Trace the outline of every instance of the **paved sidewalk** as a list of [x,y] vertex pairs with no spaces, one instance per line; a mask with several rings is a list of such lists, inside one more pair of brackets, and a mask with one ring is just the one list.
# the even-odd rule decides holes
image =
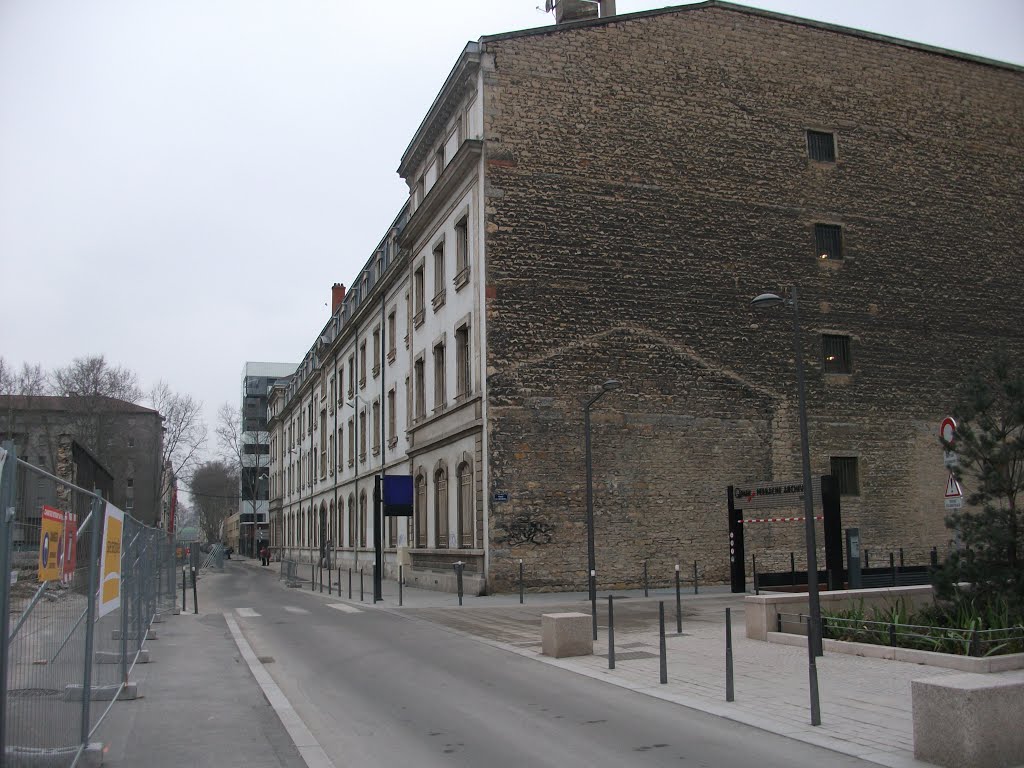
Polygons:
[[[540,614],[570,610],[591,613],[586,594],[528,593],[520,606],[518,593],[480,597],[466,595],[460,608],[457,595],[405,587],[400,608],[397,582],[384,581],[383,601],[373,606],[371,579],[365,578],[364,602],[359,601],[358,574],[353,575],[353,599],[348,598],[346,571],[342,573],[343,595],[336,593],[338,574],[334,571],[330,596],[324,583],[323,598],[371,607],[442,625],[506,650],[636,691],[882,765],[900,768],[930,765],[914,760],[910,680],[956,675],[956,671],[902,662],[829,653],[817,660],[822,725],[810,726],[808,657],[806,649],[746,639],[742,595],[732,595],[726,587],[701,588],[701,595],[683,594],[683,634],[676,635],[675,590],[652,590],[648,599],[641,589],[615,593],[616,670],[607,669],[607,591],[599,600],[599,635],[594,656],[556,659],[540,655]],[[725,701],[725,607],[732,608],[735,702]],[[660,670],[657,601],[665,601],[668,684],[659,684]],[[299,588],[320,593],[308,580]]]
[[162,622],[152,625],[156,637],[144,643],[153,661],[136,665],[130,677],[139,686],[140,698],[133,701],[118,701],[97,732],[95,739],[104,743],[104,766],[111,768],[199,768],[237,766],[252,768],[306,768],[306,763],[246,665],[240,662],[238,648],[230,637],[223,613],[167,615]]

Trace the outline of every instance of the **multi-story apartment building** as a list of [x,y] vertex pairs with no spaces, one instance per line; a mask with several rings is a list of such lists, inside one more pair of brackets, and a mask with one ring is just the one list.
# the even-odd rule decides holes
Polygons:
[[269,543],[270,453],[270,441],[267,426],[269,393],[276,384],[286,380],[295,370],[295,364],[262,362],[247,362],[243,368],[242,381],[240,449],[241,459],[239,506],[238,511],[240,538],[238,543],[241,553],[255,556],[263,543]]
[[[289,383],[271,396],[272,495],[281,503],[281,547],[358,564],[370,560],[372,477],[382,471],[413,476],[415,516],[385,521],[389,571],[409,547],[410,582],[443,587],[452,562],[462,560],[478,588],[505,589],[514,584],[522,560],[529,585],[581,589],[587,582],[583,408],[607,378],[622,382],[592,410],[597,582],[611,586],[638,582],[644,563],[667,578],[676,562],[698,560],[704,579],[728,578],[727,486],[761,480],[799,480],[801,472],[792,314],[752,312],[753,296],[799,287],[813,473],[839,479],[844,525],[859,527],[864,546],[876,551],[947,544],[942,497],[947,477],[937,430],[964,375],[997,345],[1024,354],[1018,303],[1024,220],[1019,186],[1024,148],[1024,71],[1019,67],[863,32],[714,1],[620,16],[584,18],[588,4],[565,3],[555,26],[485,37],[467,45],[399,161],[410,199],[347,293],[336,285],[334,312]],[[801,553],[802,527],[764,525],[749,533],[748,552]]]

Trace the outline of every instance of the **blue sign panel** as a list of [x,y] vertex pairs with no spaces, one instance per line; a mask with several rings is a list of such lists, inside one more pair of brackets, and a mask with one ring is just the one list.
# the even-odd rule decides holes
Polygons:
[[411,475],[385,475],[383,479],[382,490],[383,515],[388,516],[411,516],[413,508],[413,479]]

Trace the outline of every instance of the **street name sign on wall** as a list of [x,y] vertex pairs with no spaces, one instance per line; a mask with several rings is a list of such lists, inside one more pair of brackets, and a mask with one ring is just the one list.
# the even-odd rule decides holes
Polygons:
[[[746,511],[784,507],[798,507],[802,505],[803,499],[803,483],[799,481],[793,482],[766,482],[749,484],[736,484],[734,492],[734,502],[736,508]],[[820,494],[820,478],[816,477],[812,479],[812,494]]]

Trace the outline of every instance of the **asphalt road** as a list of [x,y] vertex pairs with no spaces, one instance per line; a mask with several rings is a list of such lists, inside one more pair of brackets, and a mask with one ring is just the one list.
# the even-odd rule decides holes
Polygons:
[[337,768],[352,766],[511,766],[556,766],[564,768],[603,766],[691,766],[722,767],[868,766],[864,762],[594,680],[494,648],[424,620],[393,615],[367,607],[355,614],[329,607],[341,601],[279,587],[276,569],[258,570],[229,561],[225,574],[210,574],[201,581],[204,610],[219,609],[234,614],[248,642]]

